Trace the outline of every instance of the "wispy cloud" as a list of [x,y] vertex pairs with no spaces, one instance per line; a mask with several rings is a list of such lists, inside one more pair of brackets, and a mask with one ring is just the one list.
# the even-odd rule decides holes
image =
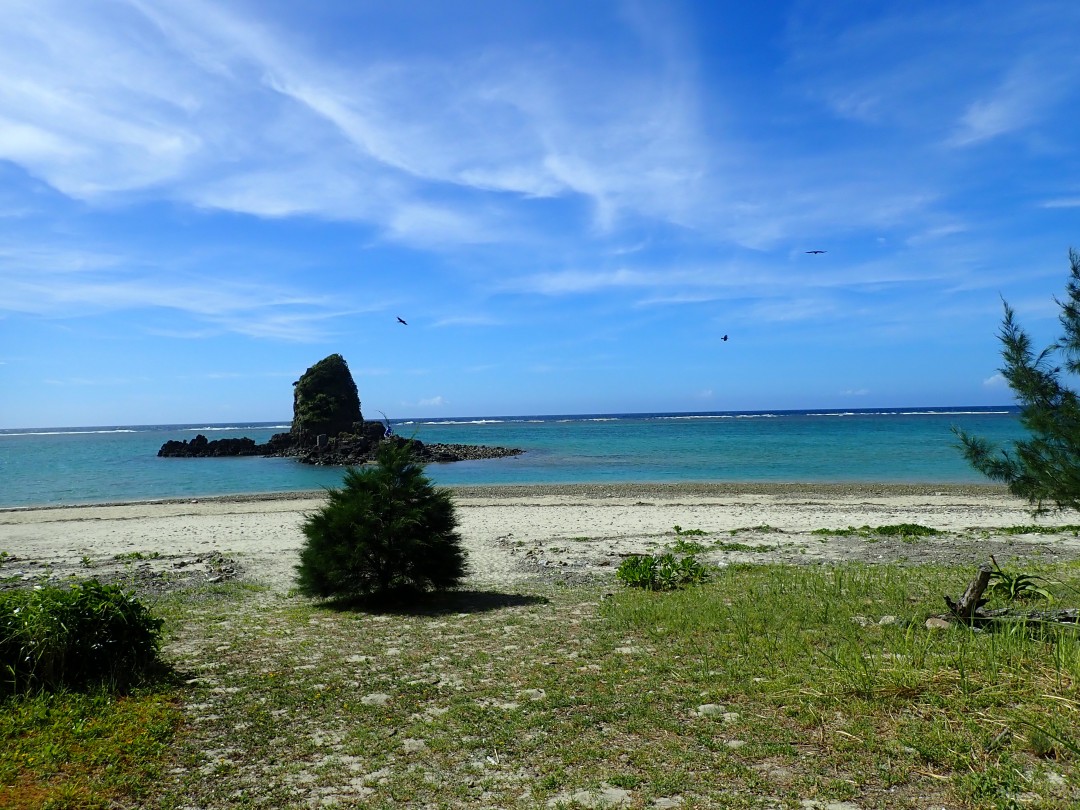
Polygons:
[[43,380],[44,384],[57,387],[128,387],[136,385],[142,386],[152,381],[149,377],[94,376],[88,377],[47,378]]
[[449,200],[441,206],[417,196],[434,183],[467,195],[513,194],[535,199],[577,194],[591,201],[597,225],[606,229],[625,211],[675,220],[693,203],[689,192],[706,152],[697,125],[693,77],[673,64],[678,50],[655,51],[610,67],[584,54],[486,43],[451,60],[418,53],[334,63],[284,30],[200,0],[154,3],[132,0],[95,11],[64,2],[24,3],[18,28],[0,33],[0,96],[7,119],[0,129],[0,156],[26,166],[61,192],[81,199],[151,189],[201,205],[272,217],[305,213],[377,223],[392,237],[431,243],[491,241],[507,231],[493,226],[490,207],[502,201],[490,196],[488,211]]
[[459,326],[496,326],[501,325],[505,322],[501,319],[486,315],[461,315],[445,317],[436,321],[431,325],[436,328]]
[[146,332],[194,340],[225,332],[280,340],[305,342],[320,339],[333,331],[335,321],[355,314],[383,309],[385,305],[377,301],[349,307],[339,297],[298,291],[263,281],[230,280],[178,272],[163,273],[132,268],[147,264],[145,260],[117,255],[30,249],[23,251],[9,249],[0,265],[0,310],[53,318],[91,315],[104,313],[165,310],[191,317],[201,325],[168,324],[151,320]]
[[1053,65],[1025,62],[1013,68],[1001,82],[986,95],[971,102],[963,112],[954,131],[947,140],[948,145],[962,147],[974,145],[1005,134],[1025,129],[1037,122],[1044,111],[1053,101],[1058,84]]

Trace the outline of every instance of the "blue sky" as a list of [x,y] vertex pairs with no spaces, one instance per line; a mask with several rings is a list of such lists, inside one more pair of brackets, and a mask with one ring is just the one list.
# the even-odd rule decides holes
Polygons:
[[337,351],[353,369],[366,416],[427,416],[999,404],[1013,401],[997,373],[1002,296],[1041,345],[1057,336],[1054,297],[1064,292],[1070,247],[1080,248],[1080,4],[1073,2],[828,2],[523,2],[207,0],[8,0],[0,39],[0,427],[288,419],[293,381],[315,361]]

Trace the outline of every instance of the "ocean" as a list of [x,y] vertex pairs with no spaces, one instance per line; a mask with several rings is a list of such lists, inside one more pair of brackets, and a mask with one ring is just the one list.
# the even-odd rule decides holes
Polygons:
[[[394,420],[394,432],[429,442],[499,445],[524,449],[526,453],[510,458],[428,465],[427,474],[438,485],[721,482],[976,483],[987,481],[967,465],[956,446],[954,425],[1003,445],[1025,436],[1015,407],[930,408],[522,416]],[[316,467],[276,458],[162,459],[155,455],[165,440],[194,438],[199,432],[212,439],[247,436],[260,443],[289,428],[288,422],[116,426],[0,431],[0,508],[317,490],[341,484],[342,468]]]

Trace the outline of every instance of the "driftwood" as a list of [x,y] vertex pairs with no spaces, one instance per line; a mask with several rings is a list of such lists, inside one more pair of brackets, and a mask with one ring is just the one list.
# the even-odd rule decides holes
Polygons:
[[987,601],[982,595],[988,586],[997,568],[995,560],[980,565],[977,573],[958,600],[954,601],[947,595],[943,597],[950,613],[936,617],[948,621],[956,621],[968,626],[981,627],[994,623],[1021,622],[1052,623],[1057,624],[1080,624],[1080,610],[1074,608],[1047,610],[1035,610],[1023,611],[1008,607],[988,611],[983,608]]
[[985,614],[980,610],[987,600],[982,598],[982,594],[988,586],[994,571],[994,567],[989,561],[980,565],[977,575],[969,584],[963,595],[955,602],[946,594],[944,599],[952,617],[965,624],[974,624],[978,618],[984,618]]

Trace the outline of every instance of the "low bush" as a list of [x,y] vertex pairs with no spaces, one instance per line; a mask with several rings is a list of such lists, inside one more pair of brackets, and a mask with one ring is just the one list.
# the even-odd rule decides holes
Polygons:
[[457,529],[457,518],[449,491],[433,487],[414,458],[409,441],[382,443],[377,453],[377,465],[346,470],[342,489],[328,489],[328,503],[307,518],[302,528],[306,538],[297,568],[299,591],[308,596],[346,600],[406,595],[456,586],[467,572],[466,558]]
[[162,620],[153,616],[144,605],[115,585],[105,585],[93,579],[66,587],[48,587],[0,592],[0,694],[32,691],[38,689],[80,688],[96,684],[104,684],[123,690],[143,680],[161,668],[158,656]]
[[700,584],[708,580],[708,570],[694,557],[690,555],[678,559],[672,553],[657,556],[645,555],[632,555],[623,560],[616,572],[616,577],[628,586],[654,590],[673,590],[686,585]]

